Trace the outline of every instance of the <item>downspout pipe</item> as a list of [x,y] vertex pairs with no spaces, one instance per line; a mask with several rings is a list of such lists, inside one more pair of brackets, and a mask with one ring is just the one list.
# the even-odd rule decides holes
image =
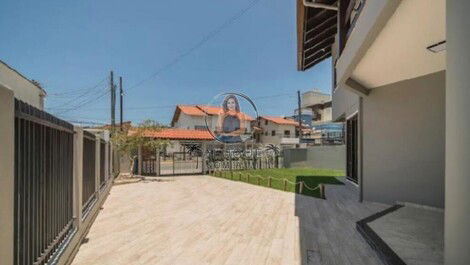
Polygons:
[[310,0],[312,1],[307,0],[303,0],[303,5],[307,7],[318,8],[331,10],[336,11],[338,11],[338,8],[339,7],[326,4],[320,3],[315,2],[315,0]]

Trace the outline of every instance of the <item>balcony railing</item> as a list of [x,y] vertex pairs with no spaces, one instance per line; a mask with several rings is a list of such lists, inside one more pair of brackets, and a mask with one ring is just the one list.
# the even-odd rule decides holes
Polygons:
[[338,27],[339,37],[339,49],[341,54],[346,44],[349,37],[355,26],[357,19],[358,19],[363,8],[366,0],[340,0],[339,11],[339,23]]

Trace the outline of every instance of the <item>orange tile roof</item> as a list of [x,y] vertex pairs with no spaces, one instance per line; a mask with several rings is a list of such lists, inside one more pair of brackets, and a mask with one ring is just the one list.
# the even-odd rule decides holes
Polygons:
[[215,106],[201,105],[196,105],[196,107],[200,109],[209,115],[218,115],[223,111],[222,107]]
[[292,125],[297,126],[298,124],[298,122],[294,120],[285,118],[283,117],[265,116],[260,117],[262,118],[271,121],[277,124],[286,125]]
[[170,128],[165,128],[158,131],[148,131],[144,132],[144,136],[154,138],[174,140],[214,140],[214,138],[209,131],[195,130],[182,129]]
[[[222,111],[223,113],[223,109],[222,107],[214,106],[202,105],[198,105],[196,106],[209,115],[219,115]],[[250,116],[242,112],[241,113],[245,120],[249,121],[253,121],[254,119]]]
[[[174,126],[175,122],[179,119],[179,116],[181,112],[191,116],[197,116],[214,115],[218,115],[223,111],[222,107],[215,106],[201,105],[195,105],[197,106],[189,105],[177,105],[172,119],[171,125]],[[254,119],[250,116],[244,113],[241,113],[246,121],[253,121]]]
[[185,105],[177,105],[177,109],[179,108],[181,111],[182,112],[188,115],[197,116],[204,116],[205,114],[202,110],[195,106]]

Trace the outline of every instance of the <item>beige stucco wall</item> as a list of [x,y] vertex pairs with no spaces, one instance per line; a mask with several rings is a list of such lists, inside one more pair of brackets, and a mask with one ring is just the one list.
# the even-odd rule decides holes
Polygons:
[[301,107],[303,108],[314,105],[318,104],[322,104],[331,100],[331,95],[323,93],[319,91],[313,90],[315,91],[310,91],[304,92],[301,96]]
[[337,38],[333,48],[332,59],[334,63],[337,59],[336,68],[336,73],[337,87],[333,88],[332,99],[333,110],[332,111],[332,121],[338,121],[348,117],[357,112],[359,105],[359,99],[358,95],[352,92],[344,83],[351,75],[357,65],[366,53],[370,46],[373,42],[401,1],[401,0],[379,0],[375,1],[365,1],[365,5],[362,10],[360,15],[346,43],[343,52],[338,59],[338,50]]
[[327,122],[332,120],[332,107],[327,107],[323,109],[321,115],[321,121],[323,122]]
[[365,200],[393,203],[397,201],[415,203],[438,207],[444,206],[445,103],[445,71],[376,88],[368,96],[363,98],[363,160],[363,195]]
[[44,107],[44,99],[45,95],[44,91],[39,88],[26,78],[7,65],[0,61],[0,84],[8,88],[13,91],[16,98],[25,102],[37,108],[42,110]]
[[359,101],[359,96],[344,88],[340,86],[333,92],[332,107],[332,114],[331,116],[333,121],[337,121],[342,120],[350,116],[358,111]]
[[14,151],[14,101],[12,91],[0,85],[0,125],[0,143],[1,147],[0,156],[0,238],[0,264],[13,264],[14,232]]
[[469,224],[470,216],[470,133],[469,103],[470,99],[470,76],[469,72],[470,66],[470,55],[467,50],[470,45],[470,21],[468,15],[470,11],[470,1],[455,1],[447,0],[447,55],[446,100],[446,166],[445,229],[444,233],[445,239],[445,265],[461,265],[470,264],[470,228]]
[[[178,119],[175,123],[174,126],[175,128],[190,129],[195,129],[196,124],[197,125],[201,126],[205,126],[205,120],[203,116],[198,116],[188,115],[184,113],[181,112]],[[210,127],[211,125],[211,119],[208,119],[208,123]]]

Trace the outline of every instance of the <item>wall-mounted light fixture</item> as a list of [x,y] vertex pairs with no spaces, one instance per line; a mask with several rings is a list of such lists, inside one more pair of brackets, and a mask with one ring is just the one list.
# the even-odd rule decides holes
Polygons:
[[446,40],[442,41],[427,47],[428,50],[434,53],[436,53],[446,50],[446,41],[444,41]]

